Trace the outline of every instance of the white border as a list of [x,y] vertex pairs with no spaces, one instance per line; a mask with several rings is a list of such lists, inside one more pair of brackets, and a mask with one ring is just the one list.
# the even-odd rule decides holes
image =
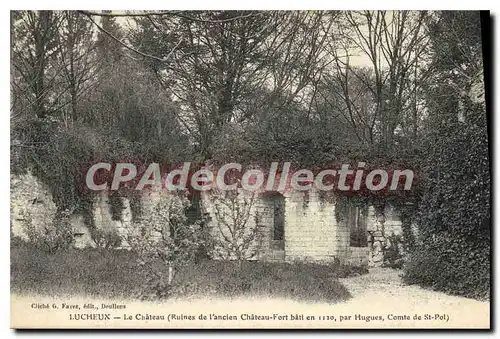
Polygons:
[[[268,9],[443,9],[466,10],[491,9],[494,16],[498,11],[498,2],[477,0],[473,1],[442,1],[422,0],[415,2],[397,0],[385,1],[362,1],[354,0],[341,2],[333,1],[301,1],[291,0],[283,1],[257,0],[245,2],[237,2],[228,0],[206,1],[187,0],[171,2],[131,1],[127,3],[115,0],[106,2],[93,0],[79,3],[58,0],[41,2],[29,1],[2,2],[1,7],[11,7],[0,10],[0,22],[2,26],[0,31],[1,47],[3,51],[0,58],[2,62],[1,73],[1,98],[4,111],[0,115],[0,144],[2,148],[0,167],[0,174],[3,179],[0,183],[0,214],[2,218],[3,232],[0,238],[2,251],[1,262],[2,273],[0,305],[2,337],[12,337],[17,334],[9,329],[10,323],[10,292],[9,288],[10,258],[8,254],[9,248],[9,178],[10,128],[9,109],[10,73],[9,69],[10,9],[132,9]],[[377,332],[375,333],[320,332],[324,335],[348,335],[352,337],[359,337],[371,334],[377,336],[399,336],[403,333]],[[182,336],[179,332],[166,332],[161,333],[144,331],[140,333],[141,337],[148,336],[166,335],[173,337]],[[437,338],[444,334],[439,332],[427,333],[411,332],[402,335],[421,336],[428,338]],[[500,158],[500,135],[493,139],[496,159]],[[499,41],[498,24],[496,20],[495,35],[495,46],[494,55],[498,55]],[[91,335],[95,338],[103,338],[112,334],[85,332],[78,335],[83,336]],[[500,118],[496,117],[491,128],[493,133],[500,130]],[[295,331],[295,335],[308,337],[315,334]],[[500,201],[497,196],[493,210],[500,211]],[[500,97],[498,86],[494,86],[495,92],[490,94],[496,98]],[[254,336],[273,336],[277,333],[255,333]],[[216,338],[222,334],[210,332],[203,335]],[[498,243],[500,231],[496,229],[494,243]],[[136,333],[122,333],[112,333],[120,336],[130,336]],[[495,191],[498,192],[499,180],[495,175]],[[250,338],[251,334],[240,332],[239,336]],[[473,337],[482,335],[480,333],[470,333],[464,335]],[[68,336],[71,334],[62,332],[58,336]],[[495,259],[496,271],[498,275],[498,263]],[[499,325],[496,316],[493,324]],[[494,68],[498,73],[499,68],[497,64]],[[280,333],[286,336],[293,333]],[[190,331],[189,336],[197,334]],[[52,332],[44,335],[53,336]]]

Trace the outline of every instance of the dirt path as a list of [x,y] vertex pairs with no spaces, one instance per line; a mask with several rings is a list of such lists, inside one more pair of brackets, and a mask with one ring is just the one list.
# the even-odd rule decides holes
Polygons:
[[386,313],[397,314],[409,314],[413,313],[434,315],[441,314],[450,316],[450,321],[460,319],[463,324],[489,324],[490,306],[488,302],[450,295],[422,288],[417,285],[404,285],[400,277],[401,271],[384,268],[372,268],[368,274],[349,278],[339,279],[342,284],[348,288],[352,297],[346,304],[350,309],[382,310]]
[[347,278],[339,279],[340,282],[348,288],[353,297],[350,301],[355,302],[360,299],[369,298],[376,296],[385,298],[396,301],[399,303],[409,302],[414,303],[424,303],[439,302],[440,304],[455,305],[463,304],[476,305],[489,305],[489,303],[467,298],[449,295],[442,293],[422,288],[417,285],[405,285],[402,281],[401,277],[402,271],[385,268],[372,268],[368,274]]

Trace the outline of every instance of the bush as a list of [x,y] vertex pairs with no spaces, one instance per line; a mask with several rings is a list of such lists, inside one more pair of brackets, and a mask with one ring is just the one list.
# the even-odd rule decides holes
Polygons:
[[[485,101],[472,96],[471,88],[478,85],[483,87],[478,78],[483,72],[481,53],[481,37],[477,12],[441,12],[440,19],[430,23],[430,35],[436,52],[430,66],[434,71],[432,85],[425,89],[428,114],[424,129],[425,133],[421,147],[423,175],[426,179],[417,217],[418,232],[415,247],[410,254],[410,260],[406,268],[405,280],[450,293],[473,297],[488,297],[490,284],[491,208],[491,197],[490,160],[486,108]],[[470,47],[469,52],[463,53],[460,47],[466,39]],[[455,92],[452,88],[461,89]]]
[[94,229],[91,233],[93,239],[97,247],[106,248],[111,248],[109,249],[120,247],[122,244],[122,239],[115,229],[108,231],[103,230],[99,229]]
[[393,233],[387,238],[388,246],[384,250],[384,267],[388,267],[398,269],[402,268],[404,263],[403,250],[403,242],[401,236],[397,235]]
[[486,245],[478,246],[475,240],[462,235],[452,235],[442,234],[429,241],[419,245],[410,255],[403,278],[406,283],[417,283],[423,286],[453,294],[482,299],[489,297],[490,285],[490,248]]
[[172,282],[175,274],[178,269],[193,262],[198,249],[202,242],[200,222],[189,223],[186,214],[186,210],[190,205],[189,200],[181,193],[177,195],[163,192],[149,214],[138,222],[133,233],[129,235],[129,243],[138,256],[138,267],[143,271],[146,278],[141,294],[145,298],[163,298],[169,295]]
[[[485,113],[477,108],[470,112],[471,116],[467,123],[462,125],[453,118],[441,132],[446,137],[434,155],[435,162],[431,164],[428,169],[428,182],[426,191],[419,205],[419,212],[416,222],[418,226],[418,237],[415,247],[410,254],[410,261],[406,268],[406,280],[411,283],[416,283],[449,293],[472,297],[485,298],[489,296],[490,276],[490,257],[491,235],[490,210],[490,176],[488,160],[487,136],[485,132]],[[434,166],[436,162],[439,166]]]
[[225,191],[220,191],[212,190],[213,210],[215,216],[210,239],[210,252],[214,257],[226,260],[248,260],[254,258],[260,249],[262,235],[259,231],[260,215],[255,209],[255,194],[246,192],[238,192],[237,190]]
[[24,227],[25,227],[26,234],[30,242],[39,247],[48,253],[53,254],[58,250],[68,248],[73,242],[73,232],[70,220],[71,211],[66,210],[56,214],[52,221],[43,222],[43,225],[34,225],[30,214],[26,211]]

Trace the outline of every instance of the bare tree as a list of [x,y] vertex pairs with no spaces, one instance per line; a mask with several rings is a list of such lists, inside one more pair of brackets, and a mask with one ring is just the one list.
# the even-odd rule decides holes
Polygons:
[[258,252],[260,248],[261,234],[259,231],[259,219],[260,215],[255,210],[255,194],[250,192],[240,193],[236,190],[228,191],[216,191],[212,192],[214,214],[215,218],[212,233],[213,246],[216,253],[225,259],[235,259],[239,261],[247,260],[253,258]]
[[70,107],[70,116],[73,121],[79,119],[77,108],[78,98],[90,88],[95,81],[99,63],[96,54],[96,41],[94,35],[94,30],[92,24],[81,15],[76,12],[70,11],[64,11],[62,14],[62,22],[58,36],[59,50],[59,56],[58,60],[61,64],[63,71],[64,84],[68,90]]
[[61,17],[58,12],[50,11],[15,11],[13,17],[12,76],[12,82],[14,99],[13,118],[18,118],[31,109],[35,116],[42,119],[55,110],[61,93],[53,93],[61,69],[54,66],[52,61],[57,55],[59,48],[56,40],[59,27],[61,23]]
[[[368,128],[370,137],[368,142],[378,144],[385,150],[391,149],[395,140],[395,132],[401,127],[404,120],[413,124],[411,131],[415,137],[417,131],[419,118],[422,113],[416,95],[428,73],[423,66],[427,61],[429,49],[429,38],[425,30],[425,21],[428,15],[425,11],[419,12],[397,11],[392,12],[380,11],[364,11],[362,12],[345,12],[345,20],[339,24],[339,28],[344,34],[344,41],[342,46],[335,45],[329,50],[335,59],[335,67],[336,79],[341,85],[342,90],[349,120],[355,125],[359,125],[362,130]],[[355,115],[359,115],[359,107],[354,104],[358,94],[350,92],[350,84],[353,77],[357,78],[358,85],[363,84],[364,89],[369,91],[374,101],[374,110],[371,120],[356,123]],[[372,73],[367,77],[367,72],[352,65],[352,61],[355,57],[367,60]],[[405,116],[405,112],[411,112],[411,119]]]

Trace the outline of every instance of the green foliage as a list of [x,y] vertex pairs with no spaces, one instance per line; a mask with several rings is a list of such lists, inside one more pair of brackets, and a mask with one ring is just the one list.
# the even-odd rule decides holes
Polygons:
[[[115,41],[100,31],[96,42],[91,21],[80,13],[69,11],[14,11],[12,31],[13,65],[12,88],[13,102],[11,168],[13,173],[24,173],[29,170],[48,187],[59,210],[67,209],[84,215],[87,225],[93,228],[94,219],[92,214],[93,194],[85,186],[85,176],[87,169],[98,161],[119,162],[126,161],[172,163],[178,162],[180,153],[185,156],[189,154],[187,139],[180,130],[175,116],[177,108],[156,78],[139,63],[124,57],[123,51]],[[123,36],[122,27],[112,18],[104,17],[102,26],[121,40]],[[111,198],[113,219],[119,219],[121,207],[118,200]],[[140,207],[136,203],[133,210],[140,216]]]
[[362,273],[363,271],[333,264],[327,265],[308,263],[280,263],[247,261],[243,262],[225,261],[204,261],[181,272],[176,283],[172,286],[173,296],[181,298],[192,297],[234,298],[247,296],[269,298],[280,298],[310,302],[321,302],[334,303],[347,300],[350,296],[348,291],[336,278],[345,277]]
[[[149,143],[145,144],[129,141],[114,134],[80,124],[67,127],[56,121],[33,119],[14,126],[11,165],[12,172],[18,174],[25,173],[29,170],[49,188],[56,206],[61,210],[68,209],[83,215],[88,226],[94,227],[93,209],[94,193],[86,187],[86,174],[89,167],[97,162],[102,161],[112,163],[127,161],[132,159],[136,162],[151,161],[151,154],[148,150],[153,146]],[[119,191],[110,195],[110,209],[114,220],[119,220],[123,209],[122,196],[134,196],[136,192]],[[141,216],[141,207],[135,196],[133,205],[134,219]],[[166,153],[161,157],[168,156],[168,152],[164,149],[154,151]],[[162,160],[156,157],[157,162]]]
[[403,250],[403,239],[398,235],[392,234],[386,238],[387,244],[383,249],[384,253],[384,261],[383,266],[392,268],[401,269],[404,263]]
[[478,126],[476,121],[471,120],[455,129],[449,127],[441,130],[443,137],[440,154],[433,153],[437,169],[432,170],[427,191],[422,200],[417,220],[419,227],[419,244],[411,254],[407,270],[407,281],[419,283],[452,293],[473,296],[487,296],[489,292],[491,226],[490,215],[490,177],[487,151],[488,147],[486,133],[484,112],[479,111],[476,118],[484,123],[483,127]]
[[[100,31],[95,40],[90,20],[79,13],[63,11],[16,11],[12,12],[12,131],[11,166],[13,174],[29,171],[49,187],[58,210],[83,214],[92,234],[104,246],[117,243],[113,236],[94,232],[93,195],[84,185],[86,169],[97,161],[118,162],[134,160],[140,163],[225,162],[268,164],[274,161],[291,161],[294,166],[318,167],[361,160],[376,168],[413,168],[420,183],[408,195],[353,197],[358,203],[371,204],[380,210],[389,202],[397,208],[403,223],[404,247],[411,252],[407,273],[408,281],[466,295],[484,295],[488,284],[475,283],[476,276],[486,279],[489,267],[490,221],[490,178],[484,101],[480,101],[482,84],[481,32],[478,12],[347,13],[341,12],[263,12],[203,11],[187,13],[185,17],[171,16],[138,17],[128,31],[112,17],[102,17],[101,26],[116,38],[151,56],[142,58]],[[199,209],[185,219],[186,202],[163,203],[151,216],[144,213],[139,199],[130,192],[120,192],[110,198],[113,219],[119,220],[123,206],[120,196],[130,197],[133,222],[148,234],[180,228],[164,238],[160,252],[143,242],[142,251],[168,265],[181,266],[192,259],[192,249],[203,243],[198,237]],[[357,47],[377,67],[361,68],[344,64],[348,60],[338,46]],[[65,239],[64,233],[58,231],[42,239]],[[340,216],[346,197],[339,197],[337,212]],[[58,221],[47,220],[46,227],[68,222],[63,218]],[[472,277],[461,284],[451,276]],[[357,21],[377,29],[360,30]],[[469,265],[468,255],[480,258]],[[417,237],[411,229],[414,224],[418,225]],[[449,245],[453,254],[443,253]],[[377,41],[366,47],[363,42]],[[154,289],[164,291],[165,285]]]
[[66,249],[73,243],[73,236],[72,227],[70,221],[70,211],[66,210],[55,215],[52,220],[45,220],[42,225],[34,225],[31,217],[29,214],[25,216],[25,224],[24,222],[25,231],[29,241],[35,246],[48,253],[53,254],[59,250]]
[[54,202],[59,210],[68,210],[85,215],[88,223],[92,226],[92,217],[91,213],[93,198],[89,191],[84,189],[86,168],[93,158],[93,145],[83,141],[74,131],[62,128],[54,121],[42,120],[25,121],[24,124],[14,127],[13,131],[16,142],[12,147],[13,158],[11,162],[11,168],[14,173],[24,173],[29,170],[50,189]]
[[370,201],[367,197],[357,196],[353,196],[349,197],[340,195],[336,197],[335,204],[335,214],[337,222],[344,221],[347,216],[348,211],[350,206],[365,208],[367,207]]
[[138,254],[138,267],[145,272],[146,280],[140,293],[144,297],[162,298],[168,296],[174,275],[183,267],[193,262],[198,249],[202,242],[200,222],[189,223],[186,214],[186,210],[189,206],[189,200],[181,194],[175,195],[163,192],[160,196],[150,212],[139,221],[132,232],[127,238],[134,252]]
[[[436,69],[435,80],[439,87],[430,89],[428,94],[430,114],[427,124],[428,134],[424,144],[424,149],[427,155],[424,168],[427,179],[425,190],[416,220],[418,227],[418,239],[417,244],[411,253],[405,276],[407,282],[420,284],[452,293],[475,297],[488,297],[490,285],[490,244],[491,240],[490,201],[490,173],[488,153],[487,123],[484,102],[476,101],[468,91],[478,79],[475,74],[482,71],[480,50],[481,42],[478,32],[479,20],[477,13],[471,12],[444,12],[435,27],[437,31],[433,37],[437,53],[433,62]],[[458,38],[469,39],[470,48],[466,54],[454,48],[465,42]],[[456,91],[455,88],[463,88],[467,91]],[[443,84],[451,84],[449,88]]]
[[[137,269],[137,254],[128,250],[92,249],[79,249],[71,248],[59,251],[54,255],[50,255],[28,243],[14,240],[11,244],[12,261],[11,266],[11,286],[12,292],[34,293],[38,295],[52,296],[71,295],[86,295],[90,297],[112,298],[128,300],[143,296],[137,289],[145,284],[149,276],[145,271]],[[170,290],[169,297],[234,297],[252,295],[280,297],[309,302],[318,301],[333,303],[345,301],[350,297],[349,292],[337,279],[367,273],[360,269],[346,266],[303,263],[279,263],[245,262],[240,266],[234,262],[218,261],[204,261],[190,266],[179,272]],[[168,274],[167,267],[163,266],[160,271],[162,275]]]
[[124,299],[131,299],[135,290],[144,283],[145,277],[137,270],[136,259],[135,255],[127,250],[96,248],[77,249],[72,247],[60,250],[53,254],[48,253],[39,247],[19,239],[13,238],[11,244],[11,256],[10,277],[12,293],[32,294],[53,297],[60,297],[66,295],[84,295],[97,298]]
[[121,246],[123,241],[122,237],[118,234],[116,230],[107,231],[99,229],[94,229],[91,233],[92,238],[94,241],[97,247],[111,249],[113,249]]
[[423,286],[453,294],[476,298],[489,298],[490,286],[490,248],[484,239],[478,239],[470,235],[464,234],[443,232],[417,246],[406,265],[404,279],[408,283],[417,283]]
[[423,187],[421,187],[416,195],[406,199],[389,199],[392,205],[396,214],[401,222],[401,227],[402,231],[401,240],[402,251],[405,258],[415,248],[417,241],[417,227],[419,206],[421,198],[420,196],[423,192]]

